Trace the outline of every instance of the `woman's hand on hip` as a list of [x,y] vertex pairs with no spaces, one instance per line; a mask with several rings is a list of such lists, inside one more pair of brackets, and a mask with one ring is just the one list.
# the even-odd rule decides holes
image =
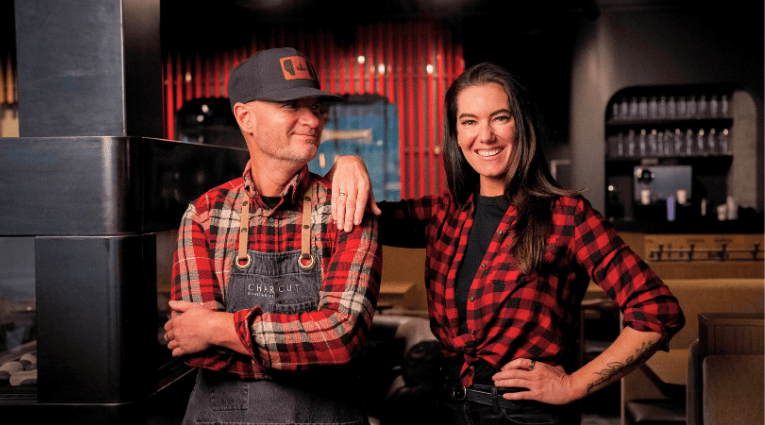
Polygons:
[[497,387],[509,387],[526,388],[530,391],[507,393],[502,396],[508,400],[534,400],[549,404],[559,405],[566,404],[578,398],[574,393],[571,376],[566,373],[562,366],[554,366],[524,358],[518,358],[504,365],[492,378]]

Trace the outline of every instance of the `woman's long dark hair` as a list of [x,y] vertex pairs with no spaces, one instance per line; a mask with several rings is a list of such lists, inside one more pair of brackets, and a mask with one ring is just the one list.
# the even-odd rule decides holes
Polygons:
[[518,216],[513,227],[514,238],[510,251],[523,272],[528,273],[541,269],[546,248],[546,239],[551,226],[553,201],[559,196],[570,196],[576,193],[558,185],[551,176],[541,148],[541,143],[546,137],[546,129],[536,108],[529,100],[526,92],[513,76],[503,68],[491,63],[482,63],[465,70],[453,83],[445,95],[444,112],[447,118],[444,122],[444,164],[449,190],[459,204],[464,205],[470,195],[478,191],[480,176],[468,163],[457,143],[457,98],[465,88],[494,83],[502,87],[507,95],[511,113],[515,121],[516,138],[505,180],[505,197],[517,208]]

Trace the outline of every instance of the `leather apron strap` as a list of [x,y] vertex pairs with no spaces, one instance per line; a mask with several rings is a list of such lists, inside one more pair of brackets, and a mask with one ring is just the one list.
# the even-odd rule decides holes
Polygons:
[[[311,212],[311,190],[310,184],[303,197],[303,207],[301,237],[301,254],[298,260],[298,264],[302,270],[309,270],[315,265],[315,258],[311,255],[310,250]],[[234,264],[239,268],[243,270],[248,268],[252,260],[247,251],[248,245],[248,238],[250,218],[250,209],[251,201],[249,194],[245,193],[245,198],[242,203],[239,232],[238,237],[238,254]]]

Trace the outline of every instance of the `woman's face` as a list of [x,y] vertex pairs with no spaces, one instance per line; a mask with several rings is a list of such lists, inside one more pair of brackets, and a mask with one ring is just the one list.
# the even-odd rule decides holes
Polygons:
[[467,161],[480,176],[480,194],[484,196],[499,196],[504,193],[505,177],[510,164],[510,159],[515,143],[515,120],[511,114],[508,98],[501,86],[495,83],[489,83],[484,85],[468,87],[457,95],[457,118],[456,122],[457,140]]

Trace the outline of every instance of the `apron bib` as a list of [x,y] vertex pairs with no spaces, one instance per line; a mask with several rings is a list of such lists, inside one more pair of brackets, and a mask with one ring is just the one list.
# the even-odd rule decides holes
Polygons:
[[[203,369],[199,369],[195,388],[192,392],[183,424],[307,424],[362,425],[368,424],[359,389],[360,381],[353,365],[321,367],[302,371],[288,371],[268,370],[268,379],[246,381],[235,375]],[[304,197],[301,250],[281,253],[264,253],[246,249],[249,224],[249,198],[243,202],[238,255],[232,265],[227,294],[227,312],[231,313],[259,306],[264,313],[296,314],[316,310],[321,286],[320,265],[310,253],[310,226],[311,198],[309,190]]]

